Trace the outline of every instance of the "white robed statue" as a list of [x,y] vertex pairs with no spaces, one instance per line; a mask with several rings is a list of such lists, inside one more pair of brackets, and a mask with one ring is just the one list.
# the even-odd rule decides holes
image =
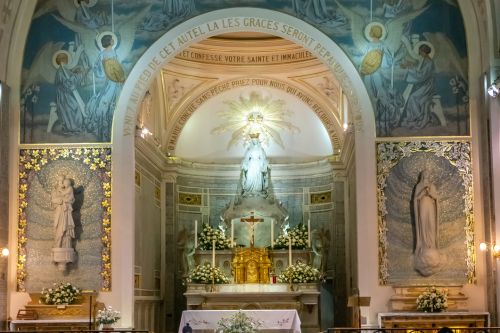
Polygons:
[[55,205],[54,222],[53,220],[55,239],[54,247],[52,250],[52,259],[57,265],[60,271],[66,271],[66,264],[75,261],[76,254],[73,247],[73,240],[75,237],[75,224],[72,216],[73,208],[73,204],[75,200],[74,195],[74,190],[70,179],[63,175],[60,175],[57,184],[51,195],[51,203],[54,208]]
[[420,179],[415,188],[413,203],[414,207],[415,229],[415,235],[414,266],[415,270],[424,276],[429,276],[433,274],[438,270],[441,263],[441,256],[438,249],[438,196],[435,186],[429,178],[428,172],[425,170],[420,173]]
[[264,150],[261,145],[258,133],[256,134],[250,134],[251,140],[241,164],[241,175],[242,195],[267,195],[269,174],[269,164]]

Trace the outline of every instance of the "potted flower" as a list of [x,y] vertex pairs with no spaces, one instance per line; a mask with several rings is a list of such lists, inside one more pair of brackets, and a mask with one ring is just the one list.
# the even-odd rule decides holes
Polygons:
[[289,245],[289,241],[291,241],[292,249],[305,249],[308,244],[308,234],[307,227],[301,223],[293,228],[289,230],[287,235],[281,234],[276,240],[274,247],[276,249],[288,249]]
[[202,229],[198,236],[198,248],[201,250],[212,250],[214,240],[215,242],[215,250],[221,250],[228,249],[230,246],[230,240],[226,239],[225,235],[223,231],[212,227],[209,224],[205,223],[202,225]]
[[120,312],[116,310],[115,310],[110,306],[108,306],[101,310],[98,310],[96,318],[96,322],[100,327],[101,329],[106,330],[112,330],[112,324],[116,323],[120,318]]
[[416,301],[417,309],[426,312],[441,312],[446,310],[448,306],[447,299],[447,289],[439,290],[433,286],[427,288],[422,294],[418,296]]
[[230,279],[225,275],[219,267],[212,267],[212,265],[208,264],[204,265],[199,265],[194,268],[188,275],[185,282],[189,283],[208,284],[212,283],[216,284],[226,284],[230,283]]
[[[318,283],[322,279],[322,275],[319,270],[300,261],[295,264],[288,266],[278,277],[278,283],[286,283],[290,284],[294,286],[298,284],[305,284]],[[314,289],[318,289],[318,285],[314,285]],[[296,287],[294,287],[291,288],[296,289]],[[312,289],[307,287],[306,289]]]
[[230,317],[221,318],[218,322],[218,331],[225,333],[252,333],[257,332],[257,329],[264,324],[260,321],[252,318],[248,316],[244,313],[239,311]]
[[59,283],[54,283],[52,288],[43,288],[41,294],[40,298],[39,303],[49,305],[67,305],[75,303],[78,298],[81,294],[81,290],[67,282],[65,283],[61,282]]

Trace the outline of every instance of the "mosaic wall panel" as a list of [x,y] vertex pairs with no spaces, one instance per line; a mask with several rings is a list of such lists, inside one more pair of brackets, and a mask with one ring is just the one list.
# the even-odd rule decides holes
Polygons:
[[464,284],[475,282],[475,255],[473,225],[471,152],[469,142],[402,142],[400,143],[381,143],[377,144],[378,161],[377,168],[378,190],[379,270],[379,280],[381,284],[400,285]]
[[[42,288],[51,286],[54,282],[67,281],[83,289],[108,291],[111,287],[111,264],[110,260],[111,238],[111,148],[90,148],[56,149],[24,149],[20,150],[19,171],[19,204],[17,284],[19,291],[40,292]],[[51,257],[52,248],[55,247],[55,226],[60,202],[55,198],[59,193],[60,176],[65,176],[70,182],[73,189],[67,187],[74,196],[74,201],[71,207],[71,215],[74,222],[74,236],[70,243],[76,252],[76,260],[68,264],[65,272],[58,270]]]

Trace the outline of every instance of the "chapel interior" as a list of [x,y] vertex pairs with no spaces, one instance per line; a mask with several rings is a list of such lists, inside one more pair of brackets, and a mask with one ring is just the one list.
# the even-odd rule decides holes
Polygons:
[[[185,332],[189,322],[195,331],[213,330],[223,311],[261,311],[267,323],[274,316],[288,316],[278,324],[293,332],[322,332],[334,327],[428,329],[467,327],[471,329],[500,326],[499,224],[500,200],[500,4],[495,0],[280,0],[265,2],[257,0],[155,0],[133,3],[123,0],[0,0],[0,267],[0,330],[24,331],[105,329],[97,314],[109,306],[120,312],[113,330],[146,330],[150,332]],[[61,282],[82,289],[76,301],[48,301],[44,295]],[[446,304],[428,311],[418,300],[433,288],[445,294]],[[294,270],[306,270],[304,282],[293,275]]]

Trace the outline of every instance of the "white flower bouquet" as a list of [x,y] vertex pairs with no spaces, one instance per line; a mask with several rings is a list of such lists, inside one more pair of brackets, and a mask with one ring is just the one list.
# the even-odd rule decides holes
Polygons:
[[201,283],[205,284],[214,282],[216,284],[226,284],[230,283],[230,279],[221,271],[219,267],[213,267],[209,264],[205,265],[199,265],[194,268],[189,274],[185,282],[192,283]]
[[55,283],[53,284],[53,288],[43,288],[41,294],[42,294],[39,302],[44,304],[53,305],[69,304],[73,304],[81,294],[81,290],[72,285],[68,282],[66,283],[60,282],[59,284]]
[[211,250],[213,246],[213,242],[215,239],[215,248],[218,250],[228,249],[230,246],[230,240],[226,239],[225,235],[223,231],[218,229],[212,228],[209,224],[203,223],[202,226],[201,231],[198,236],[198,246],[200,250]]
[[218,321],[218,329],[217,331],[225,333],[251,333],[256,332],[259,327],[263,325],[262,321],[257,320],[252,318],[248,316],[244,313],[239,311],[230,317],[223,318]]
[[274,245],[274,249],[287,249],[289,246],[289,240],[291,240],[292,248],[295,249],[305,249],[308,244],[308,234],[307,227],[301,223],[293,228],[289,230],[288,235],[283,234],[278,237]]
[[418,296],[416,301],[417,309],[426,312],[440,312],[446,310],[448,306],[447,301],[447,289],[439,290],[433,286],[426,289],[422,294]]
[[114,310],[110,305],[102,310],[98,310],[96,318],[96,322],[99,324],[112,324],[117,322],[120,318],[120,312],[116,310]]
[[281,273],[278,277],[278,282],[283,283],[307,283],[320,281],[322,279],[322,275],[319,270],[302,262],[298,262],[297,264],[291,265],[286,268],[286,270]]

